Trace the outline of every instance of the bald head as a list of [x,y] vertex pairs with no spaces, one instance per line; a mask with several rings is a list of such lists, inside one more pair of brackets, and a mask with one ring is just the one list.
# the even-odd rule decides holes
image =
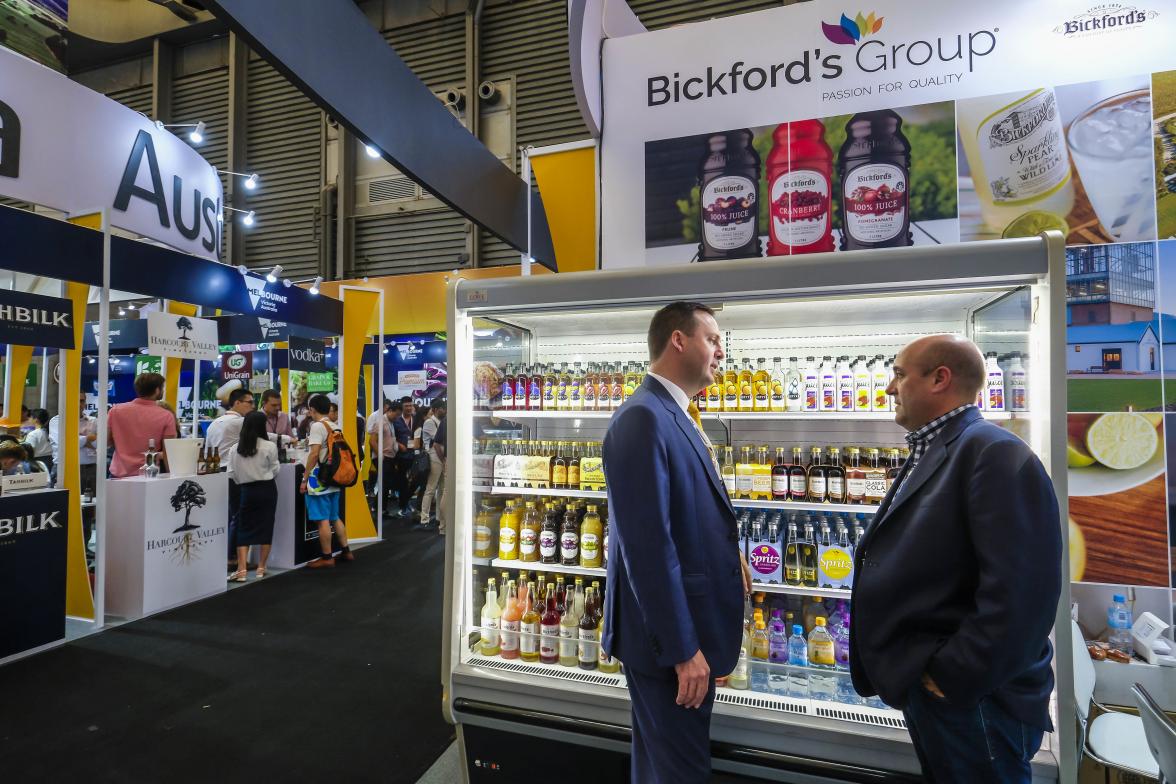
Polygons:
[[985,382],[984,358],[977,346],[967,338],[957,335],[941,334],[924,337],[911,342],[898,353],[894,368],[895,376],[887,392],[895,397],[896,422],[912,430],[961,405],[975,402]]

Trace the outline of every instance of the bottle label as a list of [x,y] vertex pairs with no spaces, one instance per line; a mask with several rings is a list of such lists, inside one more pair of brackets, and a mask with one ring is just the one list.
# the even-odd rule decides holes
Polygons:
[[826,497],[826,477],[815,475],[809,477],[809,495],[819,499]]
[[581,478],[580,475],[580,469],[578,465],[570,465],[567,469],[567,483],[569,487],[576,488],[579,486]]
[[582,561],[587,562],[594,561],[600,558],[599,542],[599,538],[596,534],[586,533],[581,536],[580,546]]
[[559,656],[562,658],[577,658],[578,628],[574,626],[567,626],[560,624]]
[[514,385],[511,383],[507,383],[502,386],[501,399],[501,407],[504,409],[514,409]]
[[535,553],[538,537],[538,532],[532,528],[523,528],[520,537],[520,551],[522,555],[531,555]]
[[475,550],[484,549],[489,546],[491,539],[491,530],[489,526],[481,525],[477,525],[474,529]]
[[532,406],[534,406],[540,401],[543,396],[540,382],[536,379],[531,382],[528,389],[527,397]]
[[746,177],[732,175],[715,178],[705,185],[701,193],[702,221],[705,244],[717,250],[734,250],[746,245],[754,239],[758,210],[756,193],[758,184]]
[[832,410],[836,407],[837,391],[836,393],[835,381],[831,376],[823,381],[821,389],[821,410]]
[[831,639],[826,640],[820,639],[810,639],[809,644],[809,659],[812,665],[826,665],[830,666],[834,665],[834,646]]
[[867,475],[865,482],[866,487],[865,496],[872,498],[881,498],[885,496],[887,489],[885,474],[875,476]]
[[987,395],[987,410],[994,411],[1003,411],[1005,406],[1004,403],[1004,393],[1003,380],[998,377],[990,377],[988,380]]
[[574,406],[582,403],[582,388],[581,384],[578,380],[572,382],[569,386],[569,396],[570,400]]
[[521,638],[520,643],[521,653],[530,654],[538,653],[540,644],[539,635],[539,623],[523,623],[521,626]]
[[724,473],[723,477],[724,485],[729,496],[733,497],[736,492],[737,487],[736,476]]
[[782,498],[787,496],[789,489],[789,477],[785,474],[772,475],[771,488],[773,497]]
[[516,532],[513,528],[507,527],[501,527],[499,535],[500,549],[506,551],[513,549],[516,541]]
[[849,380],[844,380],[839,387],[839,408],[843,411],[852,411],[854,407],[854,394],[852,382]]
[[865,496],[867,488],[867,483],[864,477],[854,478],[847,478],[846,484],[847,486],[847,493],[850,498],[861,498]]
[[597,635],[594,629],[590,630],[579,628],[579,636],[578,657],[580,661],[586,664],[596,662],[598,657],[598,648]]
[[829,183],[824,174],[813,170],[800,169],[783,173],[772,182],[770,190],[771,203],[770,210],[773,236],[778,244],[801,247],[815,243],[822,239],[827,231],[830,208]]
[[880,385],[877,378],[874,385],[873,402],[872,407],[874,411],[887,411],[889,408],[889,397],[885,391],[888,385]]
[[907,175],[904,169],[897,165],[886,163],[865,163],[846,173],[843,185],[845,226],[851,237],[860,242],[877,243],[896,238],[904,228],[906,221],[907,199]]
[[558,641],[560,634],[560,627],[557,623],[553,625],[541,625],[540,630],[541,635],[539,653],[542,658],[549,659],[556,657],[558,654]]
[[580,484],[582,489],[590,489],[603,490],[605,485],[605,477],[603,467],[603,460],[599,457],[586,457],[581,460],[580,469]]
[[539,542],[539,548],[541,557],[545,559],[555,557],[558,550],[558,541],[555,533],[551,531],[544,531],[540,533]]
[[807,492],[807,477],[803,475],[794,475],[789,478],[790,491],[794,498],[803,498]]
[[1011,396],[1012,410],[1017,411],[1022,411],[1026,409],[1026,390],[1024,386],[1013,386]]
[[759,544],[752,548],[748,557],[748,563],[754,575],[769,577],[774,576],[778,577],[781,567],[781,557],[779,552],[773,545]]
[[826,548],[819,554],[818,567],[822,576],[821,581],[822,586],[828,585],[835,588],[844,586],[846,578],[850,575],[853,567],[853,560],[851,555],[842,548],[833,546]]
[[744,494],[752,492],[753,484],[753,478],[751,474],[741,474],[737,473],[736,478],[736,489],[739,494]]
[[770,474],[757,474],[752,476],[752,494],[768,495],[772,493],[773,487],[773,482]]
[[871,404],[871,387],[869,379],[855,381],[855,406],[857,411],[866,411],[870,410]]
[[1070,178],[1070,164],[1054,93],[1048,90],[1038,92],[997,112],[984,120],[975,131],[984,171],[995,204],[1013,205],[1040,198],[1054,191]]
[[806,382],[804,392],[804,410],[809,411],[819,410],[819,396],[815,378],[812,383]]
[[499,619],[496,617],[491,617],[483,616],[481,620],[482,629],[481,634],[484,647],[489,648],[493,648],[499,646],[499,636],[498,632],[499,626]]
[[567,469],[566,465],[556,464],[552,469],[552,483],[558,485],[563,485],[567,483],[568,477]]
[[528,385],[525,379],[517,379],[514,395],[516,405],[516,409],[523,410],[525,406],[528,397],[527,393]]
[[587,410],[591,410],[595,409],[596,395],[596,389],[595,385],[589,383],[584,386],[583,391],[584,408]]
[[624,400],[624,388],[622,384],[613,384],[611,391],[611,399],[614,408],[618,407]]
[[831,501],[838,502],[844,498],[844,479],[840,476],[829,476],[827,481],[828,493]]
[[516,651],[519,647],[519,641],[520,621],[511,621],[503,620],[501,623],[501,649],[504,651]]
[[579,539],[576,533],[563,533],[560,540],[560,547],[561,555],[564,560],[574,560],[578,557],[579,551]]

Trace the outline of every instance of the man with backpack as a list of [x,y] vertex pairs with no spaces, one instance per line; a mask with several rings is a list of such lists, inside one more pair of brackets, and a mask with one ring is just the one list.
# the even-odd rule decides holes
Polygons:
[[340,489],[355,484],[358,478],[357,462],[354,453],[346,443],[340,427],[329,419],[331,404],[326,395],[316,393],[308,400],[309,414],[313,421],[308,432],[309,453],[300,489],[305,496],[307,521],[317,523],[322,556],[308,564],[308,568],[333,568],[335,564],[332,547],[332,527],[342,549],[338,558],[345,561],[354,561],[354,555],[349,548],[345,526],[339,512]]

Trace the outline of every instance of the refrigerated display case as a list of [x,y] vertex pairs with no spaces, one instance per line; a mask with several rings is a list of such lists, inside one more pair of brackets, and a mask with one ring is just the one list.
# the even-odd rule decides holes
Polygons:
[[[606,567],[585,566],[558,550],[565,523],[574,532],[590,502],[607,522],[607,489],[601,483],[598,453],[614,408],[641,378],[649,319],[660,306],[679,299],[702,301],[716,309],[729,368],[757,367],[831,357],[889,358],[918,336],[947,332],[967,335],[995,359],[1002,408],[990,400],[983,415],[1027,440],[1051,472],[1065,521],[1064,250],[1060,233],[1038,237],[929,248],[888,249],[639,270],[450,282],[449,309],[451,453],[445,493],[452,527],[446,543],[446,623],[442,666],[446,717],[458,726],[471,782],[536,762],[533,738],[585,748],[623,773],[631,712],[623,672],[604,671],[594,662],[591,623],[585,623],[587,654],[569,627],[562,663],[534,659],[546,642],[560,654],[556,631],[521,623],[517,613],[504,622],[485,609],[488,581],[512,580],[518,589],[560,576],[608,591]],[[740,677],[718,687],[712,725],[714,769],[778,779],[784,770],[807,781],[855,781],[916,775],[919,767],[900,712],[854,693],[846,670],[775,663],[752,657],[746,685]],[[716,447],[762,447],[804,450],[836,448],[842,453],[906,446],[883,395],[849,410],[770,410],[704,401],[703,427]],[[745,553],[766,545],[783,555],[788,522],[813,525],[812,547],[840,545],[851,554],[855,524],[866,526],[876,506],[839,494],[790,493],[785,481],[767,501],[762,478],[749,493],[742,465],[733,503],[741,514]],[[756,573],[755,600],[766,622],[776,608],[809,631],[817,615],[843,621],[853,576],[835,568],[799,585],[769,556]],[[1058,689],[1052,707],[1059,732],[1048,736],[1034,762],[1035,781],[1069,780],[1072,702],[1068,661],[1055,656]],[[1069,623],[1058,623],[1054,647],[1069,652]],[[1057,618],[1068,620],[1068,590],[1063,590]],[[521,519],[527,501],[534,505],[524,531]],[[601,375],[619,383],[617,400]],[[578,478],[567,475],[571,461],[578,461]],[[519,374],[529,379],[519,399]],[[579,622],[586,614],[568,599]]]

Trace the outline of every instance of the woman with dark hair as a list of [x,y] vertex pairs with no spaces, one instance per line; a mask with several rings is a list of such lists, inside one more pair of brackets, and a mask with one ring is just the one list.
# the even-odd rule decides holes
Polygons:
[[31,448],[26,444],[10,439],[5,439],[0,442],[0,474],[7,476],[43,472],[44,468],[41,464],[31,460],[30,456]]
[[37,408],[30,412],[29,421],[35,428],[25,436],[24,442],[32,447],[34,460],[43,464],[47,470],[51,470],[53,465],[53,442],[49,434],[48,426],[50,418],[48,411],[42,408]]
[[247,576],[248,548],[253,545],[261,547],[256,576],[259,580],[265,576],[268,557],[271,549],[277,500],[277,489],[275,480],[279,467],[276,445],[267,439],[267,416],[261,411],[251,411],[244,416],[232,466],[234,481],[239,485],[240,499],[237,516],[237,563],[240,567],[227,578],[233,582],[246,582]]

